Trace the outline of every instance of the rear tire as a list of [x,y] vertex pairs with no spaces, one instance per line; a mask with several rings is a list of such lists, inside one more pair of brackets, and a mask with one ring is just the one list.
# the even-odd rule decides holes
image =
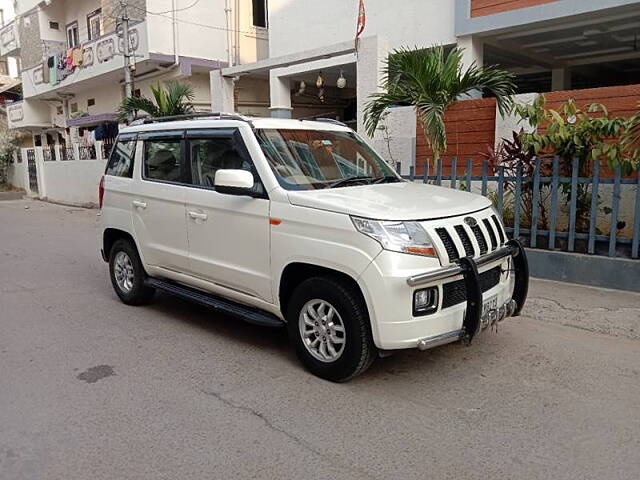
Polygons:
[[146,275],[136,248],[129,240],[121,239],[115,242],[112,247],[109,258],[109,266],[111,283],[116,293],[122,302],[126,304],[135,306],[149,303],[153,298],[155,293],[155,289],[144,284]]
[[295,289],[289,302],[287,316],[289,335],[301,363],[314,375],[335,382],[345,382],[366,371],[375,359],[376,350],[372,340],[368,311],[361,293],[351,285],[338,278],[326,276],[311,278],[303,282]]

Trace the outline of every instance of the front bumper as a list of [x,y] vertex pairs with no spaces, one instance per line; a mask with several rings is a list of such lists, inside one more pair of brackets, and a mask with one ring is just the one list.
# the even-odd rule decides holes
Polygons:
[[[513,241],[491,253],[475,259],[466,258],[449,267],[433,269],[429,260],[384,251],[364,272],[358,280],[368,305],[375,345],[382,350],[391,350],[417,348],[424,349],[461,340],[471,341],[477,333],[509,316],[519,314],[527,295],[528,275],[526,256],[519,242]],[[438,288],[440,300],[437,311],[426,316],[415,316],[412,309],[414,291],[426,287]],[[445,294],[455,284],[455,295],[467,295],[456,303],[444,304]],[[483,300],[495,299],[496,308],[482,317]],[[493,278],[494,282],[487,282],[488,277]],[[432,268],[427,274],[423,271]]]
[[[462,274],[465,282],[467,299],[462,329],[419,340],[417,346],[420,350],[424,350],[460,340],[470,343],[479,332],[502,321],[506,318],[519,315],[525,303],[528,293],[529,275],[526,254],[522,245],[518,240],[511,240],[503,247],[475,261],[469,257],[460,259],[457,265],[436,271],[407,278],[407,285],[412,286],[421,286],[437,281],[441,281]],[[515,280],[512,298],[496,308],[483,312],[483,293],[480,287],[480,280],[478,272],[479,267],[508,257],[513,257],[513,272]]]

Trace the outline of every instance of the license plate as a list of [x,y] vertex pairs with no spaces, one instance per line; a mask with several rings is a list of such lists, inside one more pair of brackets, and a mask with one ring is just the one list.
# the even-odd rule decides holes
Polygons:
[[497,296],[494,296],[483,302],[482,316],[484,317],[489,311],[493,309],[497,309]]

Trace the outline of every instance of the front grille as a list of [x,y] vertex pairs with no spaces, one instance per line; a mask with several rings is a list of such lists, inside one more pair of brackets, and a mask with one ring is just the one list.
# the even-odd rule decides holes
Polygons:
[[[467,299],[465,280],[460,280],[443,285],[443,298],[442,309],[447,308],[465,302]],[[479,275],[481,291],[484,293],[499,284],[501,272],[501,267],[498,266]]]
[[440,238],[444,245],[445,249],[451,263],[452,261],[459,260],[460,256],[456,247],[449,233],[446,228],[437,228],[436,232]]
[[455,225],[455,229],[462,242],[465,252],[466,256],[474,257],[474,251],[472,243],[465,229],[462,225]]
[[473,227],[462,224],[436,228],[435,231],[441,241],[448,256],[449,263],[454,263],[463,256],[472,257],[479,257],[497,249],[505,243],[506,237],[497,216],[493,216],[480,219],[476,218],[477,224]]

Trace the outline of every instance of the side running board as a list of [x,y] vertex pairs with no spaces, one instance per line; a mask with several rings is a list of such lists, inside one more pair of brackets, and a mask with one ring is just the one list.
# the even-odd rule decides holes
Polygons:
[[145,284],[152,287],[210,308],[215,311],[239,318],[249,323],[261,326],[272,327],[282,327],[286,324],[275,315],[235,303],[229,300],[225,299],[188,287],[164,280],[153,278],[146,278]]

